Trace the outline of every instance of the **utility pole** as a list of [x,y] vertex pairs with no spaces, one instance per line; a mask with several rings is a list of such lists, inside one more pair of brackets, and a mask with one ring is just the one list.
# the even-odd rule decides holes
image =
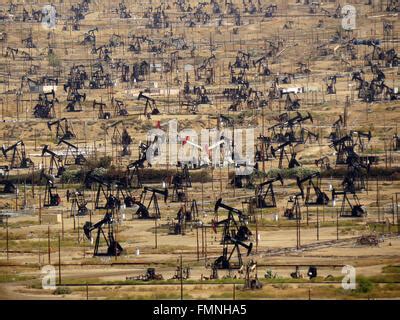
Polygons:
[[51,256],[50,241],[50,225],[48,225],[48,263],[50,266],[51,262]]
[[62,282],[61,277],[61,238],[59,233],[58,236],[58,258],[59,274],[59,284],[60,286]]
[[180,288],[181,300],[183,300],[183,268],[182,257],[182,253],[180,256]]
[[8,216],[6,216],[6,248],[7,262],[9,259],[9,231],[8,220]]
[[196,227],[196,232],[197,248],[197,261],[199,261],[199,256],[200,258],[199,253],[199,234],[198,227]]
[[158,245],[157,232],[158,226],[157,222],[157,218],[155,218],[154,222],[155,220],[155,249],[157,249]]

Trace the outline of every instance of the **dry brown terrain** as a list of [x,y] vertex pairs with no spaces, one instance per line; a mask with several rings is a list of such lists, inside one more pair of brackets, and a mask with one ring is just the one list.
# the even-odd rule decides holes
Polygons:
[[[272,17],[265,17],[265,12],[256,14],[242,13],[240,26],[235,26],[234,14],[225,14],[222,25],[217,27],[217,15],[213,14],[209,3],[203,10],[211,15],[209,22],[190,27],[174,1],[163,1],[171,24],[168,28],[152,29],[144,27],[150,20],[144,16],[150,3],[137,1],[125,1],[132,18],[122,19],[116,11],[119,2],[92,0],[78,31],[63,27],[77,0],[55,2],[58,15],[56,29],[49,31],[36,21],[0,20],[0,31],[8,35],[1,43],[0,70],[0,145],[9,146],[22,139],[25,144],[27,156],[34,162],[34,168],[9,170],[20,191],[16,194],[0,194],[1,223],[0,232],[0,299],[180,299],[180,280],[171,280],[182,256],[182,265],[190,267],[190,278],[183,281],[185,299],[363,299],[400,298],[400,234],[396,196],[400,191],[400,153],[393,148],[393,137],[398,131],[400,100],[367,102],[358,98],[352,72],[363,69],[369,81],[373,76],[363,57],[373,51],[372,46],[354,46],[357,58],[352,61],[343,46],[328,41],[338,31],[349,39],[381,39],[381,48],[400,50],[400,13],[388,12],[378,4],[367,6],[363,0],[346,1],[357,8],[357,28],[350,34],[340,28],[340,19],[325,15],[321,8],[333,13],[340,1],[329,1],[318,7],[316,14],[310,14],[308,5],[292,0],[274,2],[278,8]],[[318,141],[297,146],[297,158],[304,168],[316,169],[315,160],[327,155],[332,166],[339,170],[345,166],[335,166],[335,155],[328,138],[334,121],[344,114],[346,98],[350,100],[346,130],[371,131],[372,137],[362,154],[379,156],[380,161],[372,168],[383,173],[369,177],[367,188],[357,195],[369,214],[362,218],[336,217],[341,203],[308,207],[301,202],[302,210],[300,248],[296,248],[296,221],[283,217],[289,196],[299,192],[293,177],[286,179],[284,185],[276,184],[277,208],[256,209],[248,226],[252,230],[254,248],[249,256],[243,255],[245,264],[251,259],[257,262],[256,272],[263,285],[262,289],[245,291],[243,274],[221,270],[218,279],[210,280],[211,264],[221,253],[222,227],[215,233],[211,226],[214,219],[222,220],[227,213],[220,210],[217,218],[214,212],[215,201],[220,198],[227,204],[250,214],[246,200],[254,196],[254,189],[234,188],[229,183],[234,168],[201,169],[209,178],[206,183],[196,181],[186,190],[189,201],[196,199],[204,229],[188,223],[184,235],[170,235],[170,228],[182,203],[159,200],[161,217],[158,221],[137,219],[133,208],[127,208],[118,213],[115,236],[124,249],[119,257],[93,257],[93,245],[84,237],[83,226],[86,221],[98,222],[104,216],[105,210],[94,210],[95,188],[84,190],[91,216],[71,217],[71,203],[67,201],[66,192],[83,186],[55,178],[62,204],[55,207],[43,207],[44,184],[31,183],[31,174],[50,165],[48,157],[42,157],[42,147],[47,144],[55,153],[65,151],[65,147],[57,144],[54,129],[48,130],[47,119],[34,118],[33,111],[38,98],[21,79],[25,75],[37,80],[44,75],[57,77],[55,118],[67,117],[77,138],[70,140],[92,160],[110,156],[112,170],[125,170],[127,164],[137,159],[139,143],[147,139],[148,130],[176,118],[179,130],[188,128],[196,130],[217,128],[217,115],[226,114],[239,121],[235,128],[254,128],[256,136],[270,134],[269,128],[285,110],[285,99],[270,99],[266,108],[251,108],[243,103],[239,111],[227,111],[231,103],[222,95],[223,89],[237,87],[230,83],[229,64],[234,62],[239,51],[250,53],[252,61],[264,55],[280,41],[283,45],[267,59],[272,75],[262,77],[253,65],[246,74],[251,88],[262,92],[266,98],[276,76],[289,73],[296,75],[289,86],[311,89],[298,95],[301,114],[312,114],[313,122],[304,123],[304,127],[319,134]],[[120,71],[92,53],[92,46],[80,44],[85,32],[96,27],[96,47],[108,44],[112,34],[119,35],[125,44],[112,49],[112,63],[123,61],[130,65],[143,61],[163,65],[172,61],[175,54],[180,56],[171,72],[150,71],[141,82],[122,82]],[[72,66],[83,65],[89,74],[97,58],[101,60],[115,85],[105,89],[81,89],[87,95],[81,112],[66,112],[67,94],[63,88]],[[195,115],[182,106],[186,70],[190,64],[188,75],[191,87],[204,85],[212,103],[199,105]],[[145,42],[139,54],[128,51],[131,34],[169,43],[161,54],[153,54]],[[125,128],[132,137],[131,156],[120,156],[121,146],[113,143],[113,123],[122,119],[117,128]],[[213,53],[216,58],[213,64],[215,80],[211,85],[195,78],[193,66],[197,67]],[[144,101],[137,101],[137,93],[149,88],[160,112],[149,119],[143,115]],[[66,291],[43,290],[41,268],[49,264],[55,267],[58,287]],[[359,288],[345,291],[341,286],[343,265],[355,266]],[[400,66],[388,67],[377,61],[385,75],[385,83],[392,88],[400,88]],[[143,274],[148,267],[153,267],[165,280],[146,282],[125,279]],[[340,189],[342,177],[327,174],[322,177],[321,187],[330,197],[329,186]],[[22,9],[37,10],[48,2],[40,0],[28,5],[18,0],[14,17],[22,16]],[[129,113],[126,117],[114,116],[111,98],[123,100]],[[92,108],[93,100],[105,102],[112,119],[98,119],[98,110]],[[356,241],[362,235],[375,235],[381,240],[377,246],[361,245]],[[327,94],[325,78],[337,75],[336,94]],[[266,173],[278,167],[278,159],[258,164]],[[188,46],[185,50],[177,49],[168,41],[173,38],[183,38]],[[309,281],[307,275],[308,266],[318,266],[318,277]],[[20,41],[31,35],[36,48],[26,48]],[[392,22],[393,32],[384,36],[383,22]],[[10,1],[0,0],[1,13],[7,15]],[[323,44],[332,51],[326,56],[320,55],[317,47]],[[304,75],[297,70],[300,61],[312,71]],[[175,166],[155,165],[150,170],[167,169],[174,173]],[[297,266],[304,277],[296,280],[290,276]],[[7,47],[20,49],[15,58],[6,54]],[[161,189],[161,178],[144,184]],[[269,280],[263,276],[269,269],[277,276]],[[10,161],[0,154],[0,164],[7,165]],[[243,12],[243,2],[234,0],[234,4]],[[28,74],[33,65],[38,67],[37,74]],[[24,59],[21,50],[30,54],[31,60]],[[131,192],[138,198],[142,189],[136,189]],[[218,1],[224,13],[227,9],[222,0]],[[199,2],[185,1],[194,8]],[[56,214],[62,214],[59,222],[54,219]],[[51,58],[47,52],[50,47],[54,51]],[[160,3],[152,0],[154,10]],[[71,166],[71,170],[79,170],[79,166]],[[259,176],[256,185],[265,179]],[[316,27],[320,19],[324,26]]]

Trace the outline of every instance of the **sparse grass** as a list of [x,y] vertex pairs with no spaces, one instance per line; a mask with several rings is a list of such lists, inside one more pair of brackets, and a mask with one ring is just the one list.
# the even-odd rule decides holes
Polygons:
[[24,281],[34,279],[37,277],[24,275],[14,274],[0,274],[0,283],[7,283],[11,282]]
[[382,268],[382,273],[400,273],[400,265],[389,265]]

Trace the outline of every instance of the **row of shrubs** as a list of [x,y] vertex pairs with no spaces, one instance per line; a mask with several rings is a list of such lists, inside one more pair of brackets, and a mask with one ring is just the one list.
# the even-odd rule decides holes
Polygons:
[[[84,181],[86,175],[89,171],[94,170],[96,174],[110,181],[119,179],[125,177],[126,167],[117,167],[111,164],[112,160],[111,157],[107,157],[94,158],[88,159],[83,167],[69,168],[61,175],[61,182],[66,184],[81,183]],[[258,179],[275,177],[278,173],[285,179],[292,179],[298,176],[301,178],[319,171],[318,169],[306,167],[298,167],[289,169],[279,169],[275,168],[270,170],[265,173],[255,171],[252,177]],[[156,183],[169,178],[174,175],[178,170],[174,167],[167,169],[145,168],[141,171],[143,183]],[[371,167],[369,174],[369,178],[382,177],[394,180],[400,180],[400,167],[385,168],[381,167]],[[32,173],[28,173],[21,175],[10,175],[9,180],[16,184],[24,183],[31,184],[33,180],[36,184],[45,184],[44,180],[40,181],[40,171]],[[191,178],[193,182],[211,182],[212,178],[211,170],[206,169],[199,169],[190,171]],[[343,167],[336,168],[321,172],[321,176],[327,178],[342,178],[345,174],[347,169]],[[233,169],[228,176],[231,180],[234,175]]]

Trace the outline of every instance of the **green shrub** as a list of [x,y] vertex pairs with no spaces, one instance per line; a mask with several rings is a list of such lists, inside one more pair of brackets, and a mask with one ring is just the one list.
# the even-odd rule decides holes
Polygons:
[[373,290],[374,285],[372,281],[367,278],[363,277],[359,277],[357,280],[356,289],[357,292],[362,293],[368,293]]
[[54,295],[58,295],[71,294],[72,292],[70,288],[68,287],[62,286],[58,286],[60,287],[57,287],[55,291],[53,293]]
[[51,67],[59,67],[61,64],[61,62],[59,58],[53,53],[49,53],[48,56],[48,62]]

